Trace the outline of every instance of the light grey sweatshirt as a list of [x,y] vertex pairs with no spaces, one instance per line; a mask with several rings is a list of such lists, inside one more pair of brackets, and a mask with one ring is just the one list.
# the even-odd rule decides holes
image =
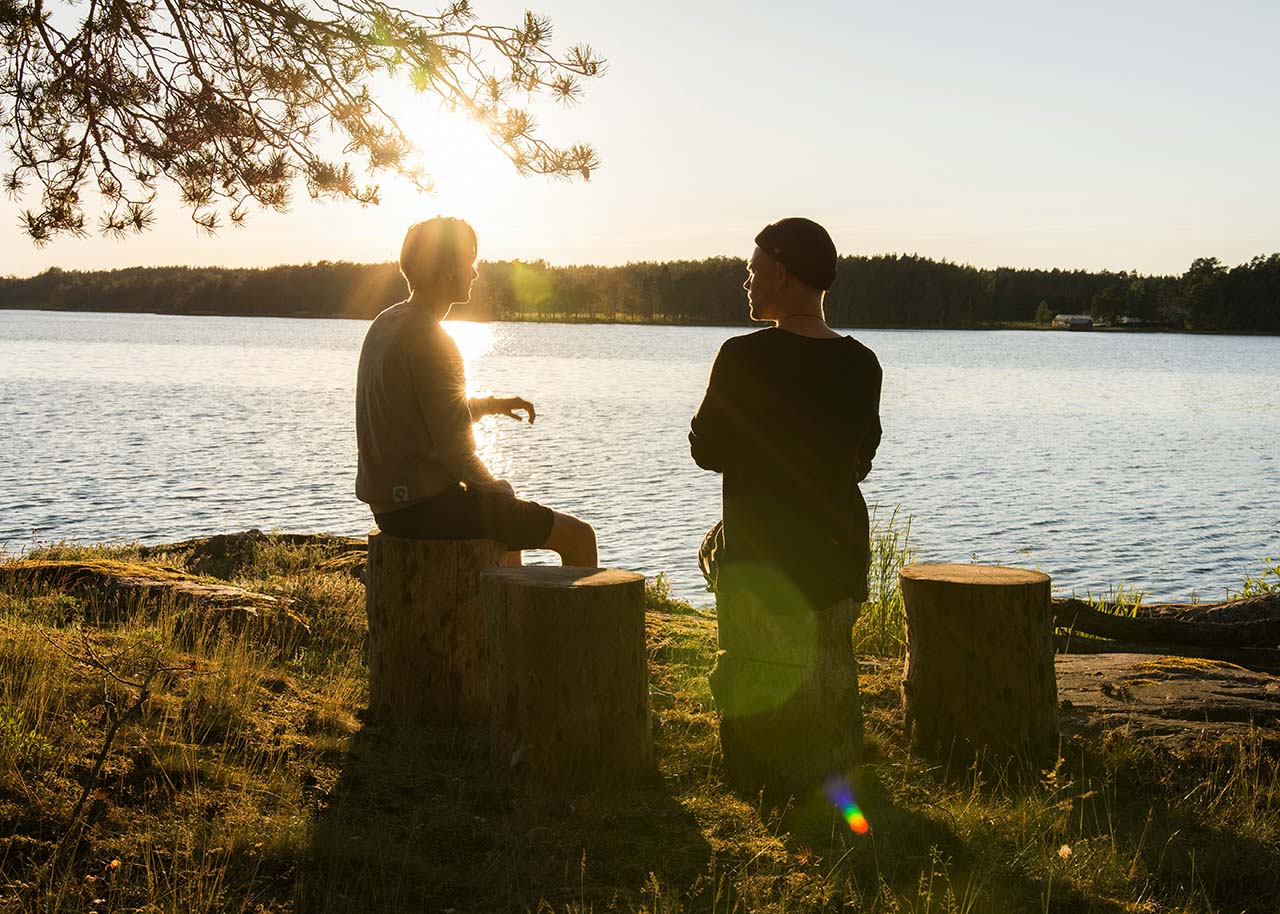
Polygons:
[[425,308],[403,302],[382,311],[371,324],[361,349],[356,384],[356,421],[358,464],[355,492],[377,514],[401,509],[440,493],[460,483],[511,490],[506,483],[496,480],[476,453],[471,429],[474,401],[467,400],[463,359],[453,339]]

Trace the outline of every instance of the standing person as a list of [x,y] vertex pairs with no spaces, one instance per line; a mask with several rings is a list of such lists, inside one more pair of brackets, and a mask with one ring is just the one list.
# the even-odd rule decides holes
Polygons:
[[440,326],[453,304],[467,302],[476,276],[477,236],[467,221],[438,217],[409,227],[402,246],[399,266],[411,292],[407,299],[381,312],[370,325],[361,350],[356,384],[356,423],[358,454],[356,496],[369,505],[381,531],[396,536],[423,539],[490,539],[507,545],[509,564],[519,564],[521,549],[544,548],[557,552],[565,565],[595,567],[598,563],[594,528],[574,517],[516,497],[510,482],[495,478],[477,454],[470,424],[487,414],[535,420],[534,405],[520,397],[467,399],[463,360],[451,336]]
[[738,786],[805,787],[848,766],[861,751],[861,724],[851,634],[858,604],[868,599],[869,515],[858,485],[868,475],[881,435],[879,406],[882,372],[876,356],[864,345],[831,329],[824,320],[823,299],[836,277],[837,251],[826,229],[809,219],[789,218],[768,225],[756,236],[745,283],[751,318],[773,326],[726,340],[715,359],[704,400],[692,420],[689,438],[693,459],[702,468],[723,473],[723,519],[706,537],[700,558],[717,600],[720,653],[710,681],[721,717],[721,736],[727,777]]

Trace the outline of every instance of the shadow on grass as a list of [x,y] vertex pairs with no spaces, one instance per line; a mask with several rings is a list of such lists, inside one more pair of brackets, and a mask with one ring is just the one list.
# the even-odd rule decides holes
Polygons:
[[608,785],[591,791],[543,788],[517,776],[492,771],[485,734],[467,729],[407,731],[367,724],[351,741],[337,783],[328,791],[315,787],[318,809],[307,860],[297,890],[298,910],[308,912],[364,912],[537,910],[544,901],[555,910],[639,906],[651,872],[659,883],[690,884],[707,866],[711,853],[695,822],[656,775],[650,783]]
[[1185,897],[1199,899],[1208,911],[1275,912],[1280,904],[1280,862],[1273,848],[1252,836],[1220,828],[1208,828],[1203,823],[1181,816],[1171,816],[1159,830],[1166,833],[1155,837],[1143,851],[1147,864],[1169,890],[1170,900],[1175,900],[1185,892]]
[[781,826],[790,833],[789,844],[825,855],[824,880],[840,888],[826,902],[840,910],[959,912],[1020,911],[1086,911],[1118,914],[1126,909],[1120,904],[1089,895],[1072,886],[1049,882],[1048,873],[1036,874],[1031,866],[991,866],[992,850],[981,833],[965,833],[934,810],[909,808],[891,797],[889,788],[881,781],[876,765],[871,765],[852,778],[853,789],[871,829],[864,835],[855,834],[818,791],[792,806],[781,818]]

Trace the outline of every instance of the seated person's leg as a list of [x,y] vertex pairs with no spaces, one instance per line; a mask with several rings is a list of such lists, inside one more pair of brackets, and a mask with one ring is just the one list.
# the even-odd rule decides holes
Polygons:
[[[499,493],[480,490],[467,493],[478,515],[482,531],[479,535],[506,543],[513,553],[523,549],[546,549],[559,553],[563,566],[598,567],[598,560],[595,533],[589,524],[573,516],[552,510],[534,502]],[[520,560],[509,558],[506,564],[518,564]]]
[[565,566],[598,567],[597,543],[594,529],[587,523],[573,516],[556,511],[551,531],[542,547],[557,552]]
[[598,560],[595,533],[591,526],[578,518],[552,510],[534,502],[496,492],[459,488],[446,492],[404,510],[375,517],[381,529],[391,535],[425,539],[488,539],[505,544],[510,551],[504,565],[521,565],[520,550],[545,548],[559,553],[563,565],[597,568]]

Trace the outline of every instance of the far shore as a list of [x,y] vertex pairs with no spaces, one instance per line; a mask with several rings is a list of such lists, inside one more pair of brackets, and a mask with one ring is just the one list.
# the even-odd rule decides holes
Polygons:
[[[1213,336],[1280,336],[1276,334],[1253,332],[1199,331],[1179,329],[1165,325],[1096,327],[1085,330],[1068,330],[1034,322],[979,322],[965,326],[883,324],[851,326],[831,325],[841,330],[938,331],[1019,331],[1109,334],[1167,334]],[[305,311],[269,314],[228,311],[182,311],[70,308],[37,303],[0,303],[0,311],[37,311],[82,314],[105,314],[192,317],[223,317],[246,318],[367,321],[371,319],[360,315],[327,314]],[[461,321],[505,323],[537,323],[541,324],[735,328],[749,329],[760,326],[751,322],[719,323],[697,322],[661,318],[650,320],[604,315],[529,315],[494,317],[457,314],[450,319]]]

